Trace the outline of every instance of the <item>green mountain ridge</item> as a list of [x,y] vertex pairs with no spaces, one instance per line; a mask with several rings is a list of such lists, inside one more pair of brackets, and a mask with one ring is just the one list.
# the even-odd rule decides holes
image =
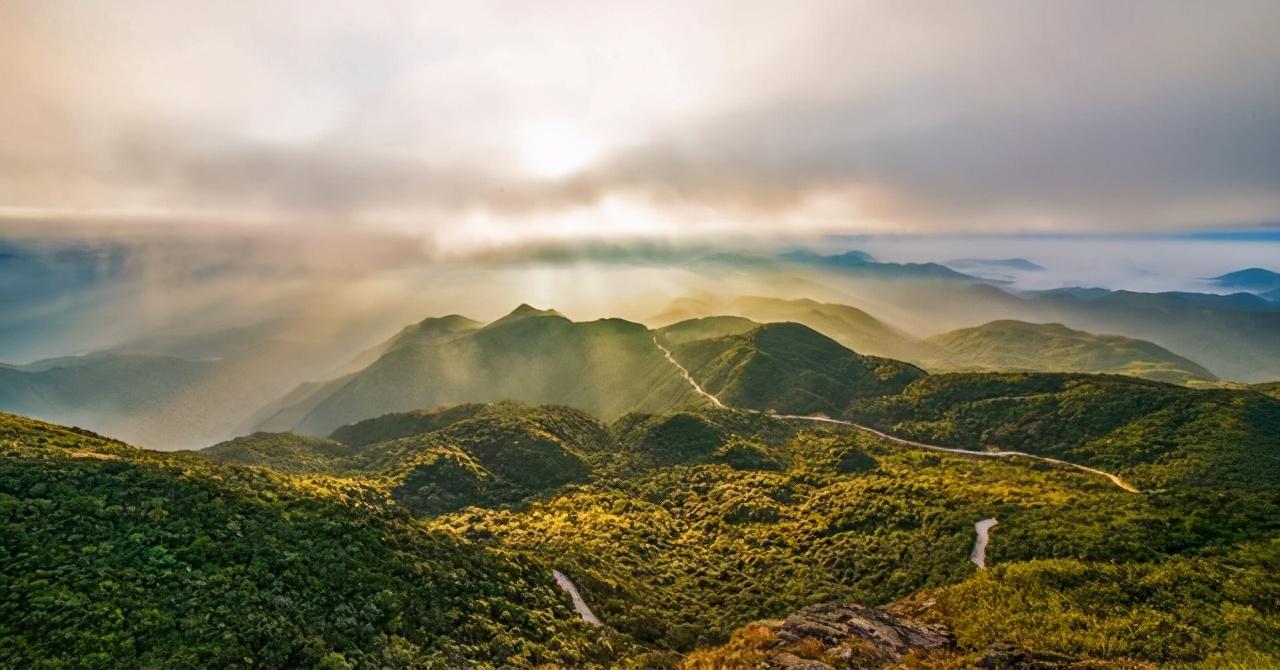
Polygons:
[[738,334],[674,344],[672,352],[702,387],[730,406],[792,414],[824,413],[837,416],[853,399],[897,392],[914,380],[925,375],[923,370],[899,361],[857,354],[829,338],[803,325],[791,323],[772,323]]
[[956,373],[932,375],[916,380],[899,394],[856,401],[846,416],[906,438],[967,449],[1016,450],[1070,461],[1118,474],[1141,488],[1198,485],[1228,485],[1264,488],[1280,483],[1274,434],[1280,434],[1280,402],[1261,393],[1221,389],[1193,389],[1122,376],[1048,373],[1000,374]]
[[[813,612],[815,602],[893,609],[952,632],[948,644],[909,657],[917,670],[950,670],[1009,655],[1010,644],[1038,658],[1066,658],[1082,667],[1266,667],[1280,662],[1280,616],[1273,577],[1280,568],[1279,402],[1269,388],[1191,388],[1126,376],[1039,372],[930,374],[908,363],[859,353],[806,325],[715,315],[654,330],[618,318],[576,323],[556,313],[526,306],[483,327],[460,317],[423,320],[387,341],[372,364],[296,395],[291,411],[328,438],[283,432],[256,432],[193,453],[154,453],[84,432],[0,414],[0,575],[15,586],[0,596],[0,656],[24,667],[110,666],[118,660],[137,667],[451,667],[751,668],[773,655],[839,667],[877,667],[851,637],[823,644],[776,638],[784,628],[751,623]],[[820,413],[925,443],[970,451],[1024,451],[1117,475],[1137,487],[1127,491],[1100,476],[1050,462],[925,450],[850,426],[783,417]],[[569,575],[604,627],[578,622],[549,576],[553,569]],[[996,517],[982,571],[969,561],[976,521]],[[713,407],[681,373],[726,404]]]
[[944,359],[924,363],[933,370],[1076,372],[1125,374],[1160,381],[1184,384],[1192,380],[1215,381],[1216,377],[1205,368],[1154,343],[1122,336],[1094,334],[1072,329],[1058,323],[1036,324],[1011,320],[999,320],[979,326],[935,335],[924,340],[943,352]]
[[650,320],[656,323],[665,324],[693,318],[729,315],[748,319],[759,323],[778,322],[791,322],[803,324],[837,341],[856,352],[915,363],[940,356],[937,350],[900,330],[853,306],[820,302],[809,299],[786,299],[756,296],[739,296],[724,298],[714,296],[683,297],[672,302],[665,311]]
[[506,317],[479,328],[457,327],[457,321],[446,330],[434,326],[422,333],[405,334],[377,360],[359,372],[321,386],[296,403],[275,412],[294,420],[292,425],[270,424],[273,429],[283,428],[323,436],[341,425],[387,413],[464,402],[493,402],[507,400],[574,406],[609,419],[635,409],[664,410],[697,400],[653,344],[650,332],[642,325],[612,318],[577,324],[552,311],[540,311],[524,305]]
[[840,412],[852,398],[894,391],[923,372],[904,363],[860,355],[801,324],[757,324],[745,318],[719,316],[680,322],[656,331],[618,318],[576,323],[553,311],[523,305],[505,317],[481,327],[455,316],[446,329],[441,321],[425,320],[417,330],[404,332],[370,366],[342,378],[303,389],[258,414],[271,417],[257,425],[258,430],[325,435],[343,425],[392,412],[471,402],[487,403],[505,401],[572,406],[609,422],[629,412],[661,413],[705,403],[682,378],[654,341],[659,338],[709,381],[711,390],[743,406],[805,412]]
[[332,440],[288,433],[257,432],[252,434],[231,439],[203,449],[198,452],[201,456],[221,463],[254,466],[265,466],[287,474],[335,472],[342,460],[353,455],[356,451],[345,444]]

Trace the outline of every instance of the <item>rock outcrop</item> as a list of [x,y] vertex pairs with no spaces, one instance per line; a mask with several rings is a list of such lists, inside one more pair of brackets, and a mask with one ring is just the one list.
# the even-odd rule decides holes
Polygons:
[[[855,644],[859,647],[870,647],[876,656],[888,660],[895,660],[914,649],[932,649],[950,647],[954,640],[950,632],[938,627],[926,625],[909,618],[896,616],[881,610],[856,604],[823,603],[807,607],[787,617],[774,632],[782,642],[798,643],[807,638],[817,640],[827,647],[834,648]],[[844,655],[843,650],[836,649],[836,655]]]
[[900,668],[981,668],[985,670],[1071,670],[1100,667],[1055,654],[1033,651],[1017,645],[997,644],[985,650],[964,650],[957,648],[953,634],[943,626],[923,623],[902,610],[873,608],[854,603],[823,603],[804,608],[780,620],[761,621],[740,629],[729,643],[719,648],[696,653],[687,658],[684,668],[703,669],[753,668],[763,670],[886,670]]

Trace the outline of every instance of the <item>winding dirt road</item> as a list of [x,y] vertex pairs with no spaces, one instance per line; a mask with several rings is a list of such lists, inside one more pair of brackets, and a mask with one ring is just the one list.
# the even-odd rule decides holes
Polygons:
[[[850,421],[816,416],[772,414],[751,409],[741,408],[745,411],[772,416],[781,419],[815,422],[847,426],[899,445],[964,456],[980,458],[1023,458],[1072,468],[1079,471],[1105,478],[1119,488],[1131,493],[1140,493],[1140,491],[1117,476],[1094,468],[1058,459],[1017,451],[980,451],[946,447],[919,442],[891,435],[879,430]],[[688,381],[696,392],[717,408],[725,409],[729,408],[715,396],[701,387],[686,368],[675,359],[671,352],[660,343],[655,336],[654,343],[662,352],[667,360],[678,369],[682,377]]]

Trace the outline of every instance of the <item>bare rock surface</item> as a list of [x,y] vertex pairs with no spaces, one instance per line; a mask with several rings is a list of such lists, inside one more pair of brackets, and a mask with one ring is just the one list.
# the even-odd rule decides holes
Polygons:
[[836,646],[854,637],[872,646],[878,654],[895,659],[913,649],[930,649],[949,646],[953,643],[953,636],[944,629],[920,623],[909,618],[896,616],[881,610],[856,604],[823,603],[805,608],[787,617],[775,633],[782,641],[797,642],[805,638],[814,638],[829,646]]
[[[781,620],[761,621],[754,625],[772,634],[760,638],[759,655],[746,666],[761,670],[847,670],[852,669],[885,670],[917,666],[922,657],[931,657],[941,661],[945,667],[969,667],[987,670],[1079,670],[1095,667],[1061,655],[1030,650],[1017,645],[998,644],[979,652],[958,650],[952,633],[944,627],[921,622],[902,610],[873,608],[854,603],[824,603],[806,607]],[[713,666],[719,668],[741,667],[722,663]]]

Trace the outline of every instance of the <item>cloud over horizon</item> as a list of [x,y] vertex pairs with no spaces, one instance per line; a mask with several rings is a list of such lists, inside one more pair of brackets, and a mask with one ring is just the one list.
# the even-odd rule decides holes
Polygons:
[[[569,3],[386,4],[376,8],[344,3],[35,2],[0,6],[0,215],[10,219],[150,216],[158,219],[320,225],[373,224],[418,231],[449,244],[548,236],[754,232],[1138,231],[1280,221],[1280,43],[1273,39],[1280,6],[1266,1],[1205,4],[1076,2],[884,3]],[[522,138],[549,124],[561,131],[538,144]]]

